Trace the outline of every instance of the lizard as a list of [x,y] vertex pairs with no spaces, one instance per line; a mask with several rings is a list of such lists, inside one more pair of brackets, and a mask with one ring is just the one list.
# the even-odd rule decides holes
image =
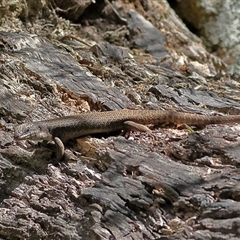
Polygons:
[[236,123],[240,123],[240,115],[204,115],[191,113],[179,112],[172,110],[120,110],[100,112],[95,112],[83,113],[78,115],[66,116],[53,119],[21,124],[15,127],[15,132],[14,136],[15,140],[53,140],[57,147],[57,160],[59,160],[63,157],[65,148],[64,143],[69,140],[87,135],[123,130],[127,131],[131,130],[145,132],[152,134],[152,132],[147,125],[176,124],[198,125],[217,124]]

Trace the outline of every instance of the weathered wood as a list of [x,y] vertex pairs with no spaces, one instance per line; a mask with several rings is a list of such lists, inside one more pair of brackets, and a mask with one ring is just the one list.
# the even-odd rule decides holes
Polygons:
[[[7,239],[158,239],[206,239],[209,235],[213,238],[237,239],[238,235],[240,190],[238,186],[240,177],[238,169],[239,163],[239,126],[208,126],[202,130],[194,132],[185,128],[179,129],[165,128],[153,130],[154,138],[142,133],[132,133],[129,140],[115,134],[102,134],[70,142],[66,146],[68,154],[64,162],[56,163],[52,162],[52,150],[55,146],[50,143],[15,142],[13,138],[13,125],[18,123],[72,114],[80,111],[131,108],[137,107],[126,95],[135,96],[138,103],[143,107],[158,109],[175,109],[198,113],[209,114],[214,110],[216,114],[239,113],[240,105],[237,101],[222,97],[213,91],[197,87],[203,83],[198,79],[191,80],[179,72],[150,62],[145,65],[130,58],[125,58],[123,52],[113,54],[114,50],[121,49],[107,44],[99,44],[104,54],[96,54],[92,49],[82,50],[84,58],[76,60],[66,51],[58,47],[45,38],[24,33],[0,32],[1,47],[0,112],[1,119],[0,144],[0,238]],[[100,75],[108,68],[107,77],[99,78],[90,73],[91,69],[99,70]],[[93,57],[93,52],[100,65],[90,61]]]

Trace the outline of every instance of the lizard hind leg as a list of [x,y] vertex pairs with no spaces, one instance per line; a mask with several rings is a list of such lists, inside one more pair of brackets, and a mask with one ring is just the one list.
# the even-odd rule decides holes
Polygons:
[[145,132],[152,136],[153,135],[151,129],[150,130],[147,126],[140,124],[137,123],[132,121],[126,121],[125,120],[124,125],[125,130],[129,131],[133,130],[131,131],[136,131]]

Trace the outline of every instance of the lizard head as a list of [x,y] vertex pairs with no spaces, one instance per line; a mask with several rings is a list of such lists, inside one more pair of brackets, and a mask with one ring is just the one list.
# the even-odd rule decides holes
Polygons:
[[15,127],[15,129],[14,138],[17,140],[51,140],[52,138],[52,137],[47,127],[42,126],[44,125],[39,124],[38,125],[36,121],[35,123],[28,123],[19,125]]

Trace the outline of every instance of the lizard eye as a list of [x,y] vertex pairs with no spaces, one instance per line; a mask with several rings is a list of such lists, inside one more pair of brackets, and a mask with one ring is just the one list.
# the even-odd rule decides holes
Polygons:
[[31,128],[28,127],[24,128],[25,129],[21,132],[19,132],[19,138],[26,138],[24,137],[28,136],[28,135],[30,131],[30,129]]
[[22,133],[22,135],[24,135],[28,133],[30,128],[28,127],[26,127]]

